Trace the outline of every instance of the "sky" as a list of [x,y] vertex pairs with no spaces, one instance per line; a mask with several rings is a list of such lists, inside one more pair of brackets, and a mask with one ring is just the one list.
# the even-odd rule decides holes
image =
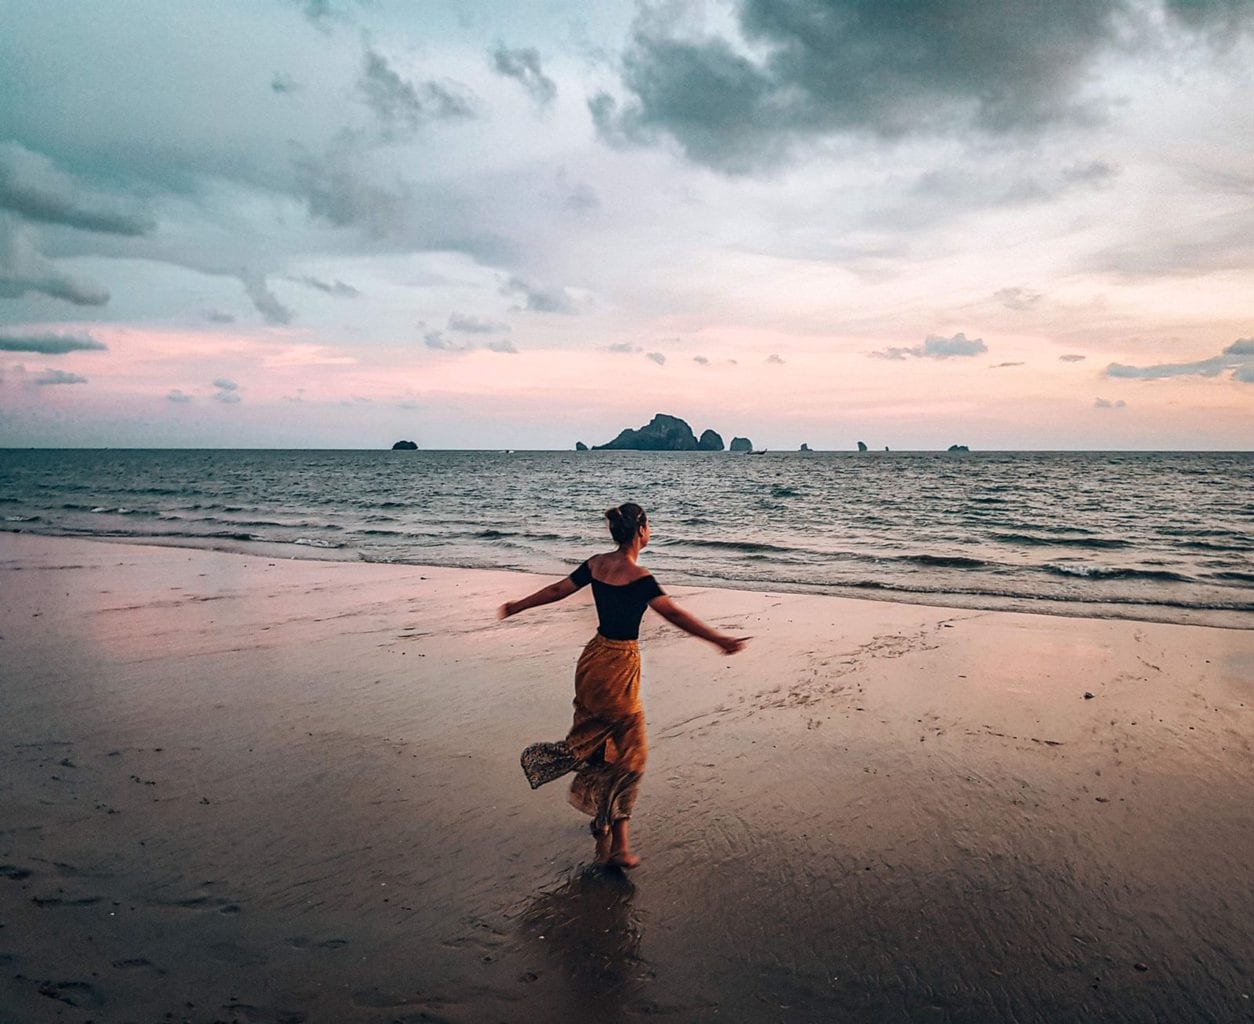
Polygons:
[[1254,0],[743,0],[646,4],[509,0],[0,0],[0,446],[385,448],[404,437],[426,448],[563,449],[602,442],[663,412],[770,449],[938,449],[1254,449]]

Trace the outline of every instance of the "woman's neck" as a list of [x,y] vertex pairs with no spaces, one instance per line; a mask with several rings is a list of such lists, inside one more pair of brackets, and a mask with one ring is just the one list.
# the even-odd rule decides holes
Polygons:
[[617,552],[633,564],[637,562],[640,548],[634,541],[631,545],[620,545]]

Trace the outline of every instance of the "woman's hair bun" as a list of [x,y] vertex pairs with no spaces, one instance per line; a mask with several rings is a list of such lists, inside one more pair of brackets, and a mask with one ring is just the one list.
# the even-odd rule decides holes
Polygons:
[[644,509],[635,503],[629,502],[609,509],[605,512],[605,516],[609,523],[611,535],[617,544],[627,544],[631,542],[639,531],[646,524],[646,515]]

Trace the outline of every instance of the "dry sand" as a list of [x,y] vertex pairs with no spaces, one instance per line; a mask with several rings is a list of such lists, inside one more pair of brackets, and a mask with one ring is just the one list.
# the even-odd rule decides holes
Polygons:
[[0,534],[0,1022],[622,1021],[1254,1021],[1253,631],[944,609],[801,595],[672,588],[685,607],[724,629],[757,637],[734,659],[649,617],[642,635],[651,757],[633,831],[644,865],[629,876],[590,868],[592,842],[559,783],[531,793],[516,762],[522,746],[566,732],[575,656],[596,623],[587,593],[498,624],[493,609],[544,581],[513,573],[320,562]]

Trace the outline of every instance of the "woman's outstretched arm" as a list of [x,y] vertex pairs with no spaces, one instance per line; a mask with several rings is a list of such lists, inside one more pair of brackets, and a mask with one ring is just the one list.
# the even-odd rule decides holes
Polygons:
[[504,619],[530,608],[558,601],[576,592],[578,588],[570,578],[565,578],[539,590],[532,594],[517,601],[507,602],[499,607],[497,613],[499,619]]
[[650,606],[670,622],[690,634],[716,645],[726,654],[735,654],[742,649],[749,638],[735,637],[716,631],[680,607],[668,595],[662,595],[650,601]]

